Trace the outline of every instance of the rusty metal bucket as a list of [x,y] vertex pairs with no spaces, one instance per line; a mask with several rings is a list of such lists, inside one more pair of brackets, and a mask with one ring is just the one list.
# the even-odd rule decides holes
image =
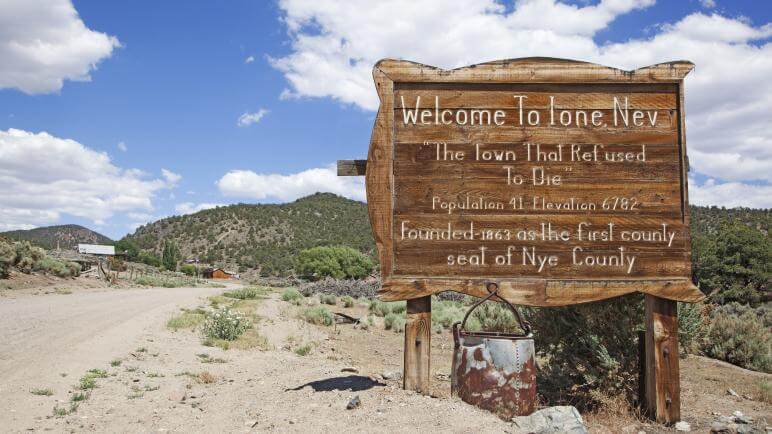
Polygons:
[[[512,304],[497,295],[497,286],[489,283],[488,288],[490,294],[471,307],[461,322],[453,323],[454,350],[451,377],[451,393],[466,402],[494,413],[504,420],[508,420],[515,416],[529,415],[534,411],[536,402],[536,382],[535,349],[530,326]],[[472,311],[492,297],[496,297],[509,307],[519,322],[524,334],[503,333],[486,331],[472,332],[464,329],[467,320]]]

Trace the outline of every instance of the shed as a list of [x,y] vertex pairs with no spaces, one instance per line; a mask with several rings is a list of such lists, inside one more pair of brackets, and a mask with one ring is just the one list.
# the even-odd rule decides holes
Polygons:
[[202,273],[202,277],[210,279],[226,279],[239,278],[235,273],[229,272],[221,268],[205,268]]
[[88,254],[108,256],[115,256],[115,247],[111,245],[84,244],[78,244],[77,248],[79,253],[84,254]]

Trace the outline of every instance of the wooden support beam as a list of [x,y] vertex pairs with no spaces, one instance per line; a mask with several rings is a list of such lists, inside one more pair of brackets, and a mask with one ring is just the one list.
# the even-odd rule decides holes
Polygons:
[[365,176],[367,160],[337,160],[337,176]]
[[677,302],[653,296],[646,294],[645,299],[645,313],[646,325],[645,348],[645,406],[650,417],[661,423],[668,424],[674,424],[680,420],[680,393]]
[[407,390],[413,390],[423,394],[429,394],[430,370],[431,333],[431,296],[426,296],[418,298],[407,300],[407,314],[405,332],[403,387]]

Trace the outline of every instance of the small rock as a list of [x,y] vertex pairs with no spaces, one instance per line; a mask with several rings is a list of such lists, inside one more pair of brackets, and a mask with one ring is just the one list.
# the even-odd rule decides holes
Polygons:
[[689,432],[691,431],[691,427],[689,423],[684,421],[680,421],[675,424],[675,430],[678,431],[685,432]]
[[403,377],[402,376],[401,372],[397,371],[384,371],[381,375],[381,377],[385,380],[399,380]]
[[730,432],[729,427],[725,424],[721,422],[713,422],[711,425],[710,432],[713,433],[728,433]]
[[735,411],[733,414],[733,418],[735,423],[742,424],[749,424],[752,422],[752,418],[743,414],[743,413],[739,411]]
[[727,390],[727,392],[728,394],[735,397],[739,397],[739,395],[731,388]]
[[580,413],[572,406],[556,406],[543,409],[535,412],[528,416],[520,416],[512,418],[513,425],[517,432],[525,432],[537,434],[555,434],[559,433],[580,434],[587,434],[588,432],[583,423]]
[[757,429],[750,425],[741,424],[743,425],[738,425],[736,431],[737,434],[763,434],[763,432]]
[[357,368],[352,366],[348,366],[341,369],[341,372],[346,372],[357,373],[359,372]]
[[349,401],[346,407],[346,409],[351,410],[356,408],[360,406],[361,405],[361,401],[358,394]]

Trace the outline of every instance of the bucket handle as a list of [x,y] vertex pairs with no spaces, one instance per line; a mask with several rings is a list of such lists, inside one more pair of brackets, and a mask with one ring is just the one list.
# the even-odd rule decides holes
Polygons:
[[488,290],[490,294],[481,299],[470,308],[466,313],[459,327],[459,331],[463,331],[468,318],[473,311],[483,303],[494,297],[495,297],[504,302],[514,314],[520,326],[524,332],[524,336],[527,336],[531,334],[532,330],[529,322],[524,320],[518,310],[506,299],[498,295],[498,285],[492,281],[486,284],[486,290]]

